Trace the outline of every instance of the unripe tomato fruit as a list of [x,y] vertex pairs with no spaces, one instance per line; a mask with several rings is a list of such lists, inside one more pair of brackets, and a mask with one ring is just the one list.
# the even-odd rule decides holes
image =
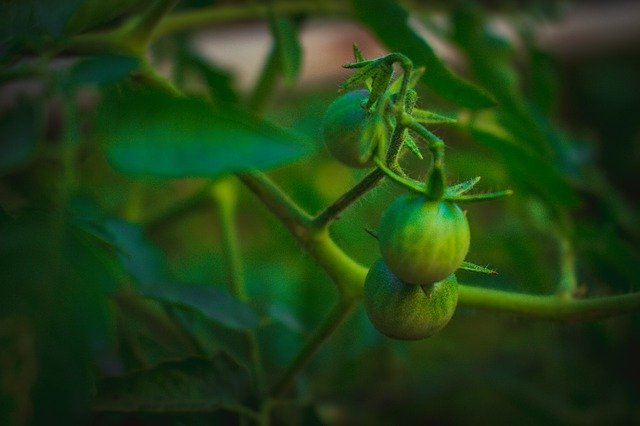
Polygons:
[[364,305],[369,318],[378,331],[389,337],[404,340],[417,340],[432,336],[444,327],[452,317],[456,307],[458,298],[457,278],[453,274],[443,280],[428,286],[421,286],[405,283],[389,270],[383,259],[379,259],[373,265],[366,276],[364,291]]
[[366,167],[372,165],[372,159],[361,159],[361,140],[369,115],[363,107],[369,96],[369,91],[362,89],[349,92],[339,97],[328,108],[323,119],[323,135],[325,143],[332,156],[344,164],[356,168]]
[[448,277],[460,267],[468,251],[470,240],[470,234],[468,222],[464,213],[457,205],[446,201],[431,201],[422,195],[408,194],[399,197],[387,207],[381,218],[378,236],[382,256],[392,272],[405,282],[417,285],[428,285]]

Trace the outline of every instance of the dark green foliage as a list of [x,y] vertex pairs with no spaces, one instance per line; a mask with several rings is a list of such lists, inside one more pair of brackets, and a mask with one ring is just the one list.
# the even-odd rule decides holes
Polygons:
[[193,177],[197,176],[216,177],[228,173],[256,168],[263,169],[295,160],[311,152],[311,147],[286,131],[241,111],[227,108],[216,109],[206,101],[194,98],[179,98],[160,92],[145,90],[129,90],[124,93],[110,92],[103,101],[98,113],[97,124],[97,136],[104,143],[110,159],[116,168],[125,172],[139,175],[169,177]]
[[[127,33],[150,7],[172,6],[172,1],[112,0],[8,0],[0,3],[0,424],[151,425],[254,424],[264,409],[273,424],[409,424],[639,424],[640,323],[636,314],[584,324],[554,324],[457,306],[452,286],[444,299],[430,298],[428,289],[400,282],[380,260],[378,242],[365,229],[376,229],[383,211],[402,191],[386,182],[335,216],[329,234],[335,245],[363,266],[372,265],[363,304],[358,283],[335,289],[326,269],[308,249],[325,235],[314,228],[311,239],[292,237],[247,188],[233,182],[227,194],[211,196],[212,180],[263,171],[311,216],[340,199],[369,172],[345,167],[322,151],[323,114],[342,90],[358,91],[358,118],[373,117],[352,134],[329,125],[334,142],[352,142],[350,156],[368,159],[374,148],[390,141],[402,79],[402,61],[381,64],[356,48],[346,81],[306,87],[297,85],[305,58],[323,59],[326,52],[303,51],[301,24],[323,25],[322,16],[346,18],[371,31],[385,49],[407,56],[414,66],[404,107],[427,132],[407,131],[399,166],[422,189],[434,155],[430,148],[445,142],[447,182],[463,182],[441,189],[445,197],[483,196],[480,190],[514,189],[511,199],[457,210],[457,217],[470,223],[471,243],[466,260],[447,283],[553,296],[561,283],[575,283],[569,294],[594,298],[637,292],[640,279],[639,146],[639,58],[634,48],[574,60],[540,49],[534,36],[540,9],[475,2],[426,4],[387,0],[238,2],[180,1],[148,36],[150,44],[144,54],[129,56],[144,44]],[[202,25],[220,26],[223,20],[260,20],[274,42],[255,94],[235,74],[195,49]],[[333,307],[353,301],[350,314],[296,373],[287,391],[273,398],[265,397],[301,353],[308,350],[311,337]],[[464,65],[454,74],[417,27],[423,24],[456,48]],[[240,260],[235,260],[219,223],[225,212],[234,219]],[[495,30],[495,15],[511,25],[520,37],[519,44]],[[380,330],[404,339],[432,336],[418,343],[394,342],[380,334],[369,319],[364,304]],[[245,282],[247,298],[232,296],[230,276]],[[391,283],[404,292],[402,298],[382,284]],[[435,6],[442,21],[431,20]],[[336,71],[349,58],[335,62]],[[348,271],[350,258],[339,265]]]

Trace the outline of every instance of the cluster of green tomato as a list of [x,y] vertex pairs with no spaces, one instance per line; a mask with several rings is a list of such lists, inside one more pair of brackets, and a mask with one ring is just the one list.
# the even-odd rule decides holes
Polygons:
[[[378,239],[382,257],[376,261],[370,269],[366,278],[364,290],[364,302],[368,316],[378,330],[389,337],[406,340],[418,340],[433,335],[446,325],[454,313],[458,298],[457,280],[454,273],[462,264],[468,251],[470,240],[469,225],[465,214],[459,206],[441,196],[435,199],[419,193],[412,192],[400,196],[388,206],[382,215],[378,231]],[[363,136],[372,114],[365,108],[371,92],[363,89],[349,92],[341,96],[332,103],[326,112],[323,125],[324,140],[329,151],[338,160],[351,167],[368,167],[373,165],[372,158],[363,157],[361,148]]]

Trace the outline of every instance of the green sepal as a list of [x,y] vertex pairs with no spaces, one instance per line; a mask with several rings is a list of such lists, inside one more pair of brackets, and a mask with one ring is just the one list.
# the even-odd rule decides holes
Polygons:
[[415,89],[409,89],[406,96],[405,103],[405,111],[410,114],[413,110],[418,100],[418,95]]
[[391,79],[393,75],[393,68],[391,64],[384,62],[382,62],[372,78],[371,93],[365,107],[366,110],[369,110],[380,97],[384,94],[388,87]]
[[415,156],[422,160],[424,158],[419,148],[413,138],[409,133],[410,132],[406,132],[405,135],[404,139],[404,143],[411,151]]
[[[343,92],[352,88],[362,85],[366,83],[367,79],[374,78],[377,72],[378,62],[376,61],[367,61],[354,64],[350,64],[342,66],[348,68],[360,68],[359,70],[350,76],[341,84],[339,88],[339,92]],[[362,68],[354,66],[353,67],[347,65],[360,65],[363,64]]]
[[358,45],[354,42],[352,45],[354,59],[356,63],[365,61],[365,59]]
[[[421,67],[414,68],[409,77],[409,81],[407,85],[408,89],[412,89],[416,87],[426,70],[426,67],[420,66]],[[395,93],[399,92],[402,84],[402,80],[403,76],[393,81],[389,88],[390,92]]]
[[367,163],[372,157],[379,146],[382,152],[386,150],[388,131],[385,122],[384,116],[375,111],[369,118],[359,141],[359,152],[360,158],[363,163]]
[[425,124],[451,123],[456,123],[457,119],[443,115],[430,111],[419,109],[414,109],[411,113],[412,116],[417,122]]
[[465,270],[473,272],[481,273],[489,275],[498,275],[498,272],[492,269],[485,267],[466,261],[464,261],[460,267],[459,269]]
[[364,68],[370,65],[377,65],[379,62],[379,58],[377,59],[373,59],[360,61],[351,63],[343,64],[342,67],[346,69],[359,69]]
[[387,167],[381,159],[377,157],[374,157],[374,162],[386,176],[390,178],[392,181],[409,190],[424,195],[426,192],[426,186],[424,183],[420,182],[400,176]]
[[481,177],[476,177],[463,182],[447,187],[445,192],[445,196],[452,197],[464,194],[470,190],[480,181]]
[[445,200],[458,203],[473,202],[489,201],[514,194],[512,190],[505,190],[501,191],[489,193],[468,195],[444,196]]

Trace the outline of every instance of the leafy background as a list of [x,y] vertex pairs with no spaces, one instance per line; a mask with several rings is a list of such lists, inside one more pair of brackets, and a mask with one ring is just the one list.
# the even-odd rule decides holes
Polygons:
[[[224,175],[252,168],[265,169],[304,208],[316,213],[357,182],[364,172],[350,170],[331,160],[318,137],[323,111],[335,96],[337,83],[311,89],[296,86],[302,58],[323,53],[302,50],[297,35],[313,14],[295,18],[271,14],[273,75],[263,75],[262,85],[283,82],[270,103],[258,91],[249,96],[237,88],[233,74],[202,57],[193,47],[191,31],[160,39],[151,50],[154,62],[173,62],[172,83],[192,94],[181,99],[167,93],[164,80],[140,73],[145,61],[120,52],[73,56],[55,62],[37,61],[75,36],[90,30],[111,28],[147,8],[145,2],[126,0],[108,2],[68,0],[56,7],[39,1],[2,3],[0,28],[3,99],[0,136],[0,424],[71,424],[234,424],[258,403],[252,375],[251,331],[256,330],[269,383],[275,381],[332,305],[336,291],[323,272],[256,199]],[[513,187],[516,195],[507,200],[468,208],[473,240],[468,259],[497,269],[501,275],[486,277],[460,271],[459,280],[474,285],[541,294],[553,293],[564,276],[559,263],[561,242],[569,240],[575,253],[578,284],[591,296],[637,291],[639,257],[638,184],[638,43],[578,60],[551,55],[537,48],[530,25],[562,16],[563,11],[543,4],[497,7],[480,3],[445,4],[437,10],[449,24],[443,27],[425,8],[416,5],[413,16],[456,47],[468,65],[463,78],[453,73],[408,20],[408,10],[392,1],[353,1],[348,13],[390,51],[401,51],[427,68],[420,91],[423,107],[458,116],[460,125],[433,129],[446,141],[449,178],[461,180],[481,174],[485,188]],[[274,406],[274,421],[287,424],[458,424],[469,423],[630,424],[640,421],[638,368],[640,325],[637,314],[590,323],[552,323],[460,308],[447,328],[437,336],[417,343],[394,342],[375,332],[361,307],[336,333],[296,383],[297,397]],[[344,213],[331,230],[338,244],[366,266],[379,256],[377,245],[364,229],[376,227],[382,208],[400,192],[388,182]],[[235,298],[228,291],[229,278],[219,223],[221,199],[237,203],[237,222],[249,303]],[[498,14],[520,31],[520,45],[488,29],[489,18]],[[198,1],[180,1],[179,13],[209,5]],[[424,166],[408,161],[407,168],[420,175]]]

